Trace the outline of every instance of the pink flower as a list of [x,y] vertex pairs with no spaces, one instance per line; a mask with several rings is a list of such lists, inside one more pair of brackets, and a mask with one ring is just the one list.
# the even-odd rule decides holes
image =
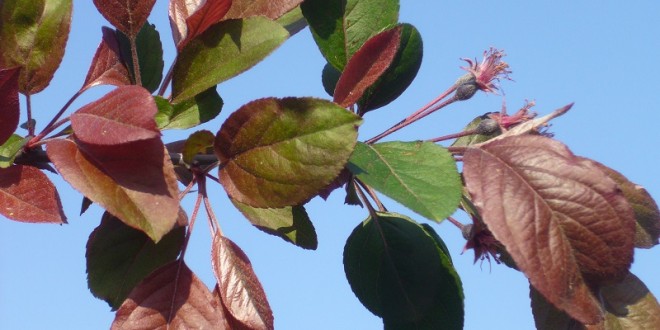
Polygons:
[[489,114],[489,117],[497,122],[502,130],[505,131],[511,127],[527,121],[532,119],[536,117],[536,113],[529,110],[535,105],[535,101],[526,101],[525,105],[515,113],[512,115],[508,115],[506,109],[506,105],[503,101],[502,110],[498,113],[493,113]]
[[507,76],[510,73],[509,66],[506,62],[501,61],[501,57],[506,56],[504,52],[491,47],[488,51],[484,51],[484,57],[481,63],[477,63],[476,57],[474,61],[466,58],[461,58],[469,64],[469,67],[460,67],[473,75],[476,84],[479,89],[485,92],[495,93],[498,88],[494,81],[498,81],[502,78],[512,80]]

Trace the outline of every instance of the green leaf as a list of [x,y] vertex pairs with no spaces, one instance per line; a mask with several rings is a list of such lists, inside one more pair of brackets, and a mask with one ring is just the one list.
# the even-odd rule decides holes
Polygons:
[[[430,322],[447,329],[463,329],[463,296],[461,282],[448,257],[439,246],[436,240],[421,226],[407,217],[392,213],[378,213],[373,217],[367,218],[363,223],[356,227],[348,239],[344,251],[344,266],[347,278],[352,289],[360,301],[374,314],[383,317],[385,324],[410,324],[420,326]],[[439,324],[434,320],[443,320]]]
[[244,19],[224,21],[213,26],[199,36],[190,41],[181,51],[173,70],[172,95],[172,102],[177,103],[190,98],[220,83],[245,71],[258,63],[285,41],[290,34],[279,24],[264,17],[252,17]]
[[[163,50],[160,35],[156,29],[154,24],[150,24],[144,24],[137,35],[136,40],[137,50],[142,86],[152,93],[158,89],[163,76],[164,61],[163,60]],[[129,38],[117,29],[117,34],[123,59],[127,59],[125,63],[129,70],[131,77],[135,80],[135,74],[132,60],[127,60],[132,58]]]
[[115,217],[106,212],[103,216],[101,223],[91,234],[86,246],[87,274],[87,279],[90,290],[95,296],[106,301],[111,306],[113,310],[118,308],[137,284],[145,277],[158,268],[176,259],[184,243],[185,227],[176,227],[162,238],[157,244],[141,231],[131,228]]
[[[489,140],[501,134],[501,130],[498,128],[495,133],[489,134],[474,134],[460,137],[453,142],[451,146],[458,147],[465,147],[484,142]],[[490,118],[488,113],[477,117],[470,122],[462,131],[467,131],[474,130],[485,120]]]
[[0,168],[6,168],[10,167],[13,163],[18,153],[27,143],[31,138],[24,138],[16,134],[12,134],[9,138],[4,144],[0,146]]
[[70,30],[72,7],[72,0],[4,0],[0,6],[0,67],[7,68],[18,66],[22,66],[19,82],[19,91],[24,94],[35,94],[48,86],[61,62]]
[[157,124],[160,129],[187,129],[209,121],[215,118],[220,113],[223,106],[223,100],[217,92],[215,86],[189,99],[173,105],[167,100],[161,97],[155,97],[158,108],[158,113],[155,118]]
[[325,90],[330,96],[334,96],[334,91],[341,75],[341,72],[332,66],[330,63],[326,63],[322,71],[322,83]]
[[232,202],[243,215],[257,228],[267,233],[281,238],[288,242],[305,249],[315,250],[318,245],[317,236],[313,225],[304,207],[305,206],[289,206],[282,208],[255,208],[231,199]]
[[423,216],[434,221],[440,222],[455,211],[461,199],[462,185],[455,163],[451,155],[445,148],[429,142],[419,142],[390,142],[371,145],[359,143],[349,161],[348,168],[356,177],[377,190]]
[[307,22],[302,13],[300,6],[297,6],[291,10],[277,19],[276,21],[285,28],[288,32],[290,36],[294,35],[306,27],[307,27]]
[[396,55],[389,67],[378,80],[366,92],[359,102],[360,113],[363,114],[369,111],[379,108],[388,104],[400,96],[412,82],[416,76],[422,62],[423,50],[422,37],[415,27],[409,24],[398,24],[401,28],[401,34],[399,47]]
[[186,164],[192,164],[194,157],[198,154],[207,154],[212,153],[213,145],[215,136],[211,132],[206,130],[202,130],[194,133],[189,136],[184,145],[182,155],[183,153],[183,159]]
[[221,183],[230,196],[236,200],[254,207],[267,208],[278,208],[294,205],[299,205],[313,197],[334,180],[344,167],[354,147],[357,137],[357,126],[361,123],[361,119],[351,112],[329,101],[311,98],[267,98],[248,103],[229,116],[216,136],[215,151],[222,165],[219,171]]
[[326,60],[342,72],[348,61],[367,40],[378,33],[397,24],[399,11],[399,0],[307,0],[301,4],[301,8],[319,48]]

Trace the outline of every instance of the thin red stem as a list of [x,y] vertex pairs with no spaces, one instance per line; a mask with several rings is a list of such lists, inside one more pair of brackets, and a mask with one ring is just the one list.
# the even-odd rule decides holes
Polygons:
[[427,140],[430,142],[439,142],[448,140],[458,138],[475,134],[477,134],[476,130],[468,130],[464,131],[439,137],[434,138]]
[[28,133],[29,137],[34,135],[34,131],[35,129],[33,124],[32,126],[32,118],[31,99],[31,95],[27,93],[26,98],[26,103],[27,117],[28,129]]

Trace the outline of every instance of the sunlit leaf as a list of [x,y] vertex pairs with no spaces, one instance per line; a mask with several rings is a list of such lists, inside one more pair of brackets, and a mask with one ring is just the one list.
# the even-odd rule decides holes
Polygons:
[[282,99],[268,98],[248,103],[232,114],[225,122],[216,137],[215,151],[221,163],[220,179],[225,189],[232,198],[240,202],[254,207],[275,208],[301,204],[314,196],[331,182],[341,171],[353,150],[357,137],[357,126],[362,122],[359,117],[331,102],[312,98],[286,98]]
[[134,141],[158,138],[160,133],[153,118],[157,112],[157,108],[153,98],[149,92],[140,86],[121,86],[101,98],[83,107],[71,115],[71,125],[78,139],[86,143],[100,145],[115,145]]
[[222,308],[209,290],[204,284],[183,262],[175,261],[155,271],[141,282],[130,294],[128,298],[121,306],[117,312],[111,330],[133,329],[230,329],[223,312]]
[[159,97],[155,97],[158,108],[158,113],[155,118],[157,124],[160,129],[187,129],[209,121],[215,118],[220,112],[223,106],[223,100],[217,92],[215,86],[191,98],[173,105],[166,99]]
[[212,25],[220,21],[225,15],[231,6],[232,0],[200,1],[202,0],[172,0],[169,4],[169,15],[175,44],[179,50],[191,40],[205,31]]
[[232,199],[231,201],[244,216],[257,228],[267,233],[281,238],[288,242],[306,249],[315,250],[318,245],[317,236],[313,225],[304,207],[305,206],[290,206],[282,208],[255,208]]
[[[136,46],[142,86],[151,92],[157,91],[162,79],[164,66],[163,57],[163,49],[159,34],[154,25],[147,22],[142,27],[136,37]],[[135,77],[129,38],[121,32],[117,32],[120,50],[131,75],[131,77]]]
[[394,28],[380,33],[367,40],[364,44],[349,60],[341,76],[337,83],[334,93],[334,101],[344,107],[349,107],[362,97],[365,91],[376,82],[389,67],[397,52],[400,43],[401,35],[401,28]]
[[337,69],[342,72],[348,61],[368,39],[380,32],[398,24],[399,0],[308,0],[301,3],[301,8],[317,44],[325,59]]
[[18,81],[20,68],[14,68],[12,69],[0,69],[0,145],[4,144],[13,134],[17,129],[20,116],[20,110],[18,96]]
[[0,68],[22,67],[19,80],[19,89],[22,94],[36,94],[48,86],[61,62],[70,30],[72,7],[72,0],[6,0],[1,3],[0,12],[0,61]]
[[0,168],[6,168],[11,167],[17,155],[30,139],[29,137],[24,138],[18,135],[14,134],[8,138],[4,144],[0,145]]
[[85,81],[81,90],[85,90],[94,86],[105,84],[119,86],[132,84],[128,69],[122,56],[117,35],[114,30],[103,26],[102,31],[103,36],[101,42],[98,47],[93,59]]
[[[92,232],[86,245],[87,275],[88,286],[95,296],[106,301],[114,309],[118,308],[124,301],[135,286],[153,271],[162,266],[175,260],[181,250],[184,241],[185,227],[176,227],[162,238],[157,244],[142,232],[127,226],[123,222],[106,212],[99,226]],[[185,217],[185,213],[181,212],[180,215]]]
[[93,0],[94,4],[102,15],[114,26],[126,35],[132,38],[136,36],[146,21],[156,1],[157,0]]
[[22,222],[37,223],[66,223],[66,218],[63,212],[59,195],[54,185],[43,172],[33,167],[20,165],[15,165],[8,168],[0,168],[0,214],[9,219]]
[[443,220],[455,211],[461,199],[462,185],[455,163],[451,155],[445,148],[429,142],[391,142],[369,145],[362,143],[358,143],[348,165],[348,169],[358,178],[372,187],[414,211],[427,218],[438,222]]
[[160,139],[151,139],[127,143],[117,146],[97,146],[84,144],[80,141],[62,140],[52,140],[47,143],[47,152],[50,159],[65,180],[84,195],[130,226],[144,232],[153,240],[157,242],[172,229],[175,224],[179,207],[177,183],[170,159]]
[[181,51],[173,70],[172,95],[172,102],[177,103],[190,98],[220,83],[241,73],[255,65],[273,51],[288,38],[288,32],[279,24],[263,17],[254,17],[241,20],[230,20],[214,25],[205,32],[188,43]]
[[[385,324],[404,324],[416,329],[432,329],[421,325],[428,324],[442,325],[445,329],[463,329],[463,298],[461,282],[448,257],[436,241],[437,237],[433,237],[422,227],[409,218],[393,213],[377,213],[376,217],[370,217],[354,229],[347,241],[344,251],[344,266],[347,278],[352,289],[361,302],[374,314],[383,317]],[[397,329],[402,327],[391,327]]]
[[233,0],[231,8],[225,17],[230,19],[245,18],[255,16],[264,16],[273,19],[277,19],[300,4],[304,0]]
[[212,253],[212,264],[222,302],[229,314],[247,328],[259,330],[274,329],[272,312],[263,289],[257,277],[247,256],[235,243],[220,234],[216,234],[213,242]]
[[183,159],[186,164],[191,164],[196,154],[205,154],[212,153],[215,138],[214,134],[206,130],[202,130],[194,133],[189,136],[184,145],[183,152]]
[[635,225],[633,211],[615,182],[610,179],[591,161],[574,156],[563,144],[542,136],[523,135],[510,137],[487,143],[478,148],[469,148],[464,155],[464,176],[467,188],[484,221],[496,239],[502,243],[522,272],[526,274],[532,284],[545,298],[572,317],[586,324],[593,324],[603,320],[603,311],[586,282],[595,283],[605,280],[611,280],[625,276],[632,260]]

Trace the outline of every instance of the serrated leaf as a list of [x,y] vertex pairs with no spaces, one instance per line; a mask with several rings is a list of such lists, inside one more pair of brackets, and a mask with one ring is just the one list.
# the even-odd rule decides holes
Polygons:
[[99,145],[116,145],[135,141],[152,139],[160,137],[160,133],[153,118],[157,112],[157,108],[153,98],[149,92],[140,86],[120,86],[98,100],[88,104],[71,115],[71,126],[77,138],[85,143]]
[[[185,227],[176,227],[166,235],[156,244],[142,232],[126,225],[120,220],[106,212],[103,216],[100,225],[91,233],[86,246],[87,281],[91,292],[97,297],[106,301],[113,309],[117,309],[124,301],[135,286],[153,271],[175,260],[183,246],[185,234]],[[185,217],[185,213],[181,212],[180,215]]]
[[[160,35],[153,24],[146,22],[139,31],[135,39],[142,86],[151,92],[157,91],[162,79],[164,66],[163,57],[163,50]],[[122,54],[122,58],[126,61],[126,65],[129,70],[131,77],[135,77],[135,71],[133,66],[132,55],[129,38],[121,32],[117,31],[117,37],[119,41],[119,46]],[[135,82],[135,78],[131,79]]]
[[384,323],[405,324],[419,326],[429,322],[437,324],[434,319],[443,321],[442,328],[453,329],[463,329],[463,297],[461,283],[448,257],[437,244],[436,239],[427,233],[425,229],[409,218],[393,213],[377,213],[375,217],[370,217],[355,228],[347,240],[344,252],[344,266],[347,278],[353,291],[363,304],[373,313],[384,318]]
[[462,189],[461,181],[454,161],[451,155],[445,148],[429,142],[390,142],[371,145],[359,143],[349,161],[348,168],[355,176],[372,187],[428,219],[440,222],[455,211],[460,202]]
[[256,16],[264,16],[273,19],[277,19],[300,4],[304,0],[233,0],[231,8],[226,16],[229,19],[234,19],[251,17]]
[[59,195],[54,185],[43,172],[33,167],[20,165],[15,165],[8,168],[0,168],[0,214],[9,219],[21,222],[36,223],[55,223],[59,224],[66,223],[66,218],[63,211]]
[[318,245],[317,236],[313,225],[304,207],[305,206],[290,206],[282,208],[255,208],[231,199],[235,207],[257,228],[269,234],[280,237],[284,240],[302,248],[307,249],[315,250]]
[[18,135],[14,134],[7,139],[5,143],[0,146],[0,168],[7,168],[13,165],[13,163],[17,155],[30,139],[29,137],[24,138]]
[[380,32],[397,24],[399,11],[399,0],[308,0],[301,3],[301,8],[311,30],[313,36],[321,52],[327,61],[340,71],[344,69],[349,60],[368,39]]
[[368,39],[349,60],[344,70],[337,83],[334,93],[334,101],[344,107],[349,107],[359,100],[367,89],[373,85],[389,67],[397,52],[401,38],[401,28],[396,28],[384,31]]
[[48,86],[61,62],[70,30],[72,7],[72,0],[6,0],[0,7],[0,56],[0,67],[5,68],[21,66],[19,85],[20,92],[27,95],[37,93]]
[[155,118],[157,124],[160,129],[187,129],[209,121],[215,118],[220,113],[223,106],[223,100],[217,92],[215,86],[199,94],[192,98],[173,105],[169,103],[166,99],[159,97],[155,97],[158,108],[158,113]]
[[198,154],[207,154],[212,153],[214,142],[215,137],[212,132],[205,130],[201,130],[203,131],[198,131],[190,135],[184,144],[183,151],[183,159],[186,164],[192,164],[194,157]]
[[[495,133],[491,134],[474,134],[460,137],[455,140],[452,144],[452,146],[457,147],[466,147],[485,142],[501,134],[500,128]],[[470,122],[462,131],[469,131],[477,129],[477,128],[481,122],[487,119],[490,119],[489,113],[485,114],[477,117]]]
[[212,25],[220,21],[225,15],[232,5],[232,0],[205,1],[197,0],[192,1],[188,0],[172,0],[169,4],[169,15],[175,44],[179,50],[191,40],[205,31]]
[[20,70],[20,68],[15,68],[11,69],[0,69],[0,146],[7,142],[17,129],[20,116],[20,111],[18,95],[18,81]]
[[521,271],[529,278],[532,285],[552,303],[572,317],[586,324],[599,323],[603,318],[603,311],[586,282],[594,284],[604,281],[611,281],[625,276],[632,260],[635,223],[632,209],[614,181],[610,179],[591,161],[574,156],[563,144],[542,136],[524,135],[504,138],[484,144],[477,148],[469,148],[464,155],[464,177],[467,188],[484,221],[495,238],[504,245]]
[[130,329],[230,329],[221,306],[203,282],[181,261],[176,261],[158,269],[142,281],[130,294],[128,298],[121,306],[117,312],[111,328],[113,330]]
[[216,136],[215,152],[221,163],[219,173],[221,182],[230,197],[242,203],[261,208],[278,208],[294,205],[300,205],[311,198],[333,181],[343,168],[353,150],[357,137],[357,126],[362,122],[359,117],[331,102],[312,98],[266,98],[248,103],[232,114],[225,122]]
[[175,224],[179,207],[177,183],[170,158],[159,138],[126,143],[116,146],[99,146],[85,144],[79,141],[63,140],[52,140],[47,143],[47,151],[49,158],[65,180],[84,195],[130,226],[144,232],[153,240],[157,242],[172,229]]
[[157,0],[93,0],[94,4],[100,13],[115,27],[123,33],[131,38],[136,36],[146,21],[156,1]]
[[223,305],[231,316],[246,328],[259,330],[274,329],[272,312],[263,289],[255,273],[247,256],[235,243],[220,234],[216,233],[212,248],[212,266],[218,285],[219,292]]
[[131,85],[131,80],[128,69],[122,56],[117,35],[114,30],[107,27],[102,27],[102,40],[98,47],[91,64],[81,91],[99,85],[112,85],[116,86]]
[[277,23],[262,17],[253,17],[240,20],[230,20],[218,23],[196,38],[192,40],[181,50],[173,70],[172,93],[172,102],[177,103],[190,98],[218,84],[243,72],[255,65],[277,48],[288,38],[288,32]]

